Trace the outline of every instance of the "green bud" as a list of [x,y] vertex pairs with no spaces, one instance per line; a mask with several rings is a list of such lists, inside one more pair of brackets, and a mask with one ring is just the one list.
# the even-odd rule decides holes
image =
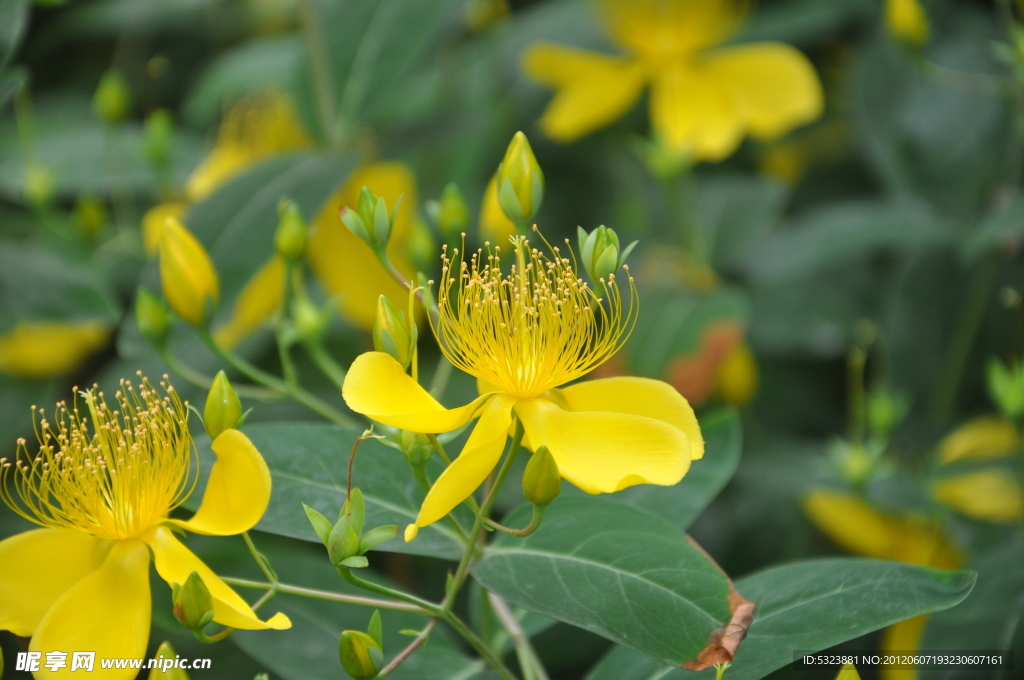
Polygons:
[[81,235],[89,239],[93,238],[108,221],[108,213],[105,204],[93,195],[81,195],[77,198],[74,210],[74,223]]
[[270,680],[270,677],[268,673],[260,673],[254,677],[254,680]]
[[499,202],[506,215],[514,222],[520,225],[528,222],[537,213],[543,200],[544,188],[544,176],[526,136],[520,131],[514,135],[498,168],[497,177]]
[[407,241],[405,248],[410,261],[420,271],[429,270],[438,257],[438,250],[435,238],[429,226],[424,220],[417,218],[412,226],[412,230]]
[[147,680],[189,680],[189,676],[185,670],[174,666],[178,660],[178,656],[175,650],[169,642],[164,641],[159,647],[154,658],[160,660],[158,665],[153,665]]
[[1018,364],[1009,367],[997,358],[993,357],[989,362],[987,375],[989,394],[1004,416],[1010,419],[1015,419],[1024,414],[1024,365]]
[[171,145],[174,132],[174,124],[172,116],[168,110],[162,108],[154,111],[146,120],[142,150],[145,157],[152,165],[158,168],[166,168],[170,159]]
[[429,440],[425,435],[408,431],[402,431],[401,436],[401,443],[403,455],[408,462],[413,465],[423,465],[430,459],[433,454],[433,446]]
[[209,591],[198,572],[192,571],[183,585],[172,584],[173,592],[173,616],[187,629],[195,631],[201,630],[212,621],[214,615],[213,608],[213,601]]
[[446,241],[453,241],[459,238],[460,234],[465,231],[469,223],[469,211],[464,197],[456,183],[450,183],[445,186],[439,201],[432,201],[427,204],[428,213],[437,226]]
[[614,230],[602,225],[589,233],[578,226],[578,244],[582,263],[590,278],[595,284],[602,281],[608,282],[611,276],[616,273],[639,241],[634,241],[623,250],[620,250],[620,243],[617,235]]
[[223,370],[216,375],[208,393],[204,409],[204,425],[211,438],[216,439],[223,431],[236,428],[239,424],[242,417],[242,408],[238,396]]
[[372,333],[373,343],[375,350],[389,354],[405,368],[411,363],[417,340],[417,330],[415,322],[408,322],[403,312],[397,310],[383,293],[379,298]]
[[46,205],[52,200],[54,192],[54,179],[52,174],[46,167],[32,163],[26,169],[24,192],[27,202],[34,205]]
[[372,249],[381,253],[387,245],[402,198],[397,201],[392,211],[388,212],[385,199],[372,193],[367,187],[363,187],[359,198],[358,207],[355,211],[348,207],[343,208],[341,214],[342,221],[351,232],[368,243]]
[[382,646],[371,636],[360,631],[346,630],[341,634],[339,642],[339,655],[343,667],[348,674],[356,680],[368,680],[376,676],[383,666],[383,655]]
[[902,422],[909,408],[909,403],[906,398],[884,387],[877,387],[868,393],[866,399],[866,414],[870,431],[883,436],[887,435]]
[[165,301],[144,287],[140,287],[137,292],[135,309],[136,321],[141,336],[158,347],[164,343],[172,323],[171,311]]
[[275,235],[275,247],[278,254],[287,261],[295,261],[301,258],[305,252],[308,231],[307,226],[297,205],[291,201],[282,200],[279,204],[279,225]]
[[524,471],[522,480],[523,492],[528,501],[539,506],[547,506],[559,495],[561,487],[561,478],[557,463],[546,446],[539,446],[528,462]]
[[336,566],[351,557],[358,555],[360,540],[359,535],[353,530],[351,515],[343,515],[334,526],[328,538],[327,548],[331,563]]
[[127,82],[121,73],[115,70],[109,70],[101,78],[93,97],[92,104],[93,110],[97,117],[105,123],[112,126],[119,124],[128,116],[131,104],[131,95]]

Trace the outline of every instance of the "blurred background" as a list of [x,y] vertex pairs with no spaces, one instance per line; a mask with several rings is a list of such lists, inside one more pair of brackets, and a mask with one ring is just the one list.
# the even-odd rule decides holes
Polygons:
[[[498,206],[492,177],[514,132],[526,132],[547,181],[536,222],[552,244],[606,224],[622,246],[639,240],[628,261],[642,298],[638,325],[625,349],[599,371],[667,379],[705,416],[729,405],[740,410],[744,439],[735,477],[690,531],[733,577],[808,555],[855,554],[948,568],[964,564],[981,572],[975,592],[959,608],[895,626],[847,645],[856,649],[1024,649],[1024,462],[1019,435],[1024,409],[1024,369],[1019,362],[1024,322],[1024,199],[1020,194],[1024,144],[1024,7],[1008,0],[762,0],[758,3],[554,0],[0,0],[0,456],[32,432],[31,405],[51,405],[77,385],[111,386],[140,370],[152,377],[167,373],[194,403],[205,394],[186,374],[211,374],[222,367],[185,324],[173,325],[161,349],[136,322],[137,302],[159,288],[154,256],[165,217],[179,215],[210,251],[221,278],[221,304],[214,321],[217,339],[270,370],[279,370],[270,321],[283,272],[273,258],[278,199],[294,199],[312,226],[308,296],[329,323],[326,344],[341,366],[371,346],[368,332],[380,292],[404,308],[401,290],[336,217],[364,185],[401,206],[389,252],[401,272],[438,277],[441,243],[480,245],[514,233]],[[560,625],[539,635],[537,646],[557,678],[583,678],[608,645],[596,637]],[[249,678],[267,666],[243,646],[229,642],[207,649],[225,678]],[[445,563],[392,554],[383,566],[394,578],[432,587]],[[338,677],[336,651],[321,673],[310,650],[288,669],[269,668],[274,678]],[[253,403],[252,421],[312,418],[298,405]],[[720,55],[758,45],[751,62],[686,80]],[[953,670],[906,672],[890,678],[1021,677]],[[466,376],[454,376],[444,402],[461,405],[476,387]],[[299,365],[313,389],[342,406],[330,381]],[[424,372],[433,373],[439,352],[421,323]],[[0,539],[23,529],[24,523],[0,505]],[[157,601],[155,638],[172,635],[175,624]],[[26,642],[0,632],[8,659]],[[211,544],[205,559],[239,560]],[[267,536],[281,551],[306,549]],[[664,5],[689,6],[659,20]]]

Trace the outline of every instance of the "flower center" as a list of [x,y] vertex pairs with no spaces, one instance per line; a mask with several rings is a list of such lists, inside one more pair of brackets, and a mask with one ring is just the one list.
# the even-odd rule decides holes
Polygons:
[[454,249],[455,262],[443,253],[442,281],[438,292],[440,313],[434,329],[443,353],[456,367],[487,382],[520,399],[528,399],[580,377],[610,358],[626,342],[640,312],[632,277],[628,277],[630,293],[626,309],[615,276],[599,283],[603,299],[574,273],[573,262],[548,245],[550,255],[530,247],[528,239],[516,237],[511,240],[514,258],[510,274],[502,274],[500,247],[478,250],[467,264]]
[[60,529],[75,529],[106,539],[134,538],[159,522],[191,493],[196,481],[190,471],[196,452],[187,428],[187,409],[171,386],[162,382],[163,396],[144,378],[137,390],[127,381],[121,380],[121,388],[115,395],[116,409],[112,409],[96,389],[79,393],[89,415],[83,418],[77,396],[70,407],[64,402],[57,405],[53,422],[48,421],[42,409],[33,409],[34,427],[39,444],[38,454],[30,456],[25,440],[19,440],[15,459],[0,458],[0,497],[19,515],[41,526]]

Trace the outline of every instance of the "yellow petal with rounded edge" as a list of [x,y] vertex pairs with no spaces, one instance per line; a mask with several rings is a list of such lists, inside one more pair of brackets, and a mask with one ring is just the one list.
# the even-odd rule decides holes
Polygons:
[[[929,615],[922,615],[893,624],[883,630],[878,650],[884,654],[892,654],[912,652],[919,650]],[[912,668],[901,668],[885,665],[881,667],[879,675],[882,680],[915,680],[918,676],[916,669]]]
[[342,207],[357,207],[360,193],[364,186],[385,199],[390,211],[402,196],[387,248],[388,256],[404,277],[413,280],[417,271],[406,254],[412,232],[417,202],[415,179],[410,169],[402,163],[382,162],[362,166],[354,171],[343,186],[328,201],[312,223],[307,249],[307,256],[315,274],[329,294],[338,298],[340,311],[349,320],[365,330],[372,330],[378,297],[382,294],[395,301],[407,298],[407,290],[382,266],[369,246],[360,238],[351,233],[339,219]]
[[997,470],[984,470],[941,479],[932,489],[935,499],[961,513],[976,519],[993,522],[1015,522],[1024,517],[1024,495],[1019,484],[1009,471]]
[[690,456],[695,460],[704,456],[704,440],[696,417],[689,403],[674,387],[662,381],[636,377],[613,377],[581,382],[565,388],[552,390],[563,399],[566,410],[577,412],[609,412],[638,415],[668,423],[681,430],[688,438],[690,445]]
[[821,84],[812,64],[804,54],[789,45],[778,43],[761,43],[721,49],[707,56],[704,65],[712,77],[728,83],[735,88],[745,103],[746,123],[751,135],[759,139],[772,139],[780,136],[797,126],[814,120],[821,116],[824,106],[824,97]]
[[[80,580],[49,609],[32,638],[28,649],[44,653],[53,652],[94,651],[97,658],[123,658],[140,659],[145,656],[150,631],[152,603],[149,582],[149,552],[143,542],[138,540],[126,540],[115,543],[101,566]],[[37,680],[79,677],[80,673],[71,671],[70,655],[67,666],[54,672],[43,667],[33,675]],[[104,680],[132,680],[139,672],[135,669],[102,670]]]
[[943,439],[939,448],[939,463],[946,464],[961,460],[988,459],[1008,456],[1014,453],[1020,445],[1014,425],[1008,420],[998,417],[981,417],[968,422],[955,430]]
[[147,255],[154,255],[158,250],[161,239],[163,227],[168,217],[180,219],[189,205],[182,202],[164,202],[156,205],[148,210],[143,216],[141,222],[141,227],[144,249]]
[[426,526],[444,517],[477,489],[496,466],[502,454],[511,421],[512,408],[516,400],[508,395],[494,395],[483,408],[479,419],[459,456],[444,471],[433,484],[420,509],[415,524],[421,527]]
[[485,190],[480,210],[479,227],[480,241],[489,241],[497,245],[505,245],[510,237],[515,235],[516,231],[515,225],[504,212],[500,205],[497,190],[497,177],[496,172],[491,178]]
[[163,292],[170,305],[182,319],[194,325],[201,325],[206,317],[209,302],[217,303],[219,296],[219,281],[212,261],[206,250],[196,237],[175,218],[171,217],[165,221],[161,239],[159,262],[159,270]]
[[282,613],[277,613],[265,622],[261,621],[245,601],[184,545],[178,541],[167,527],[157,526],[145,533],[142,538],[153,551],[155,566],[160,576],[169,584],[175,583],[183,584],[193,571],[198,573],[213,598],[214,621],[225,626],[248,630],[255,630],[271,628],[281,630],[291,628],[291,621]]
[[0,542],[0,630],[9,630],[17,636],[30,637],[46,613],[57,599],[102,563],[110,544],[80,531],[49,529],[37,529],[15,535]]
[[885,21],[887,29],[897,39],[912,46],[919,46],[927,41],[930,29],[927,15],[918,0],[886,0],[885,11]]
[[268,321],[280,307],[283,299],[286,267],[283,259],[276,255],[255,273],[238,294],[231,317],[228,322],[216,330],[215,338],[220,346],[230,348]]
[[484,395],[464,406],[453,409],[446,409],[404,371],[400,364],[388,354],[380,352],[366,352],[355,359],[346,376],[342,391],[344,399],[349,408],[383,424],[419,433],[441,433],[457,429],[473,418],[477,410],[491,395]]
[[653,64],[659,64],[669,60],[689,57],[702,48],[717,44],[738,28],[746,14],[744,3],[721,0],[600,0],[599,5],[604,21],[613,40],[624,47],[642,55]]
[[246,435],[236,429],[229,429],[222,432],[210,445],[218,458],[212,467],[200,507],[190,520],[170,520],[175,524],[189,531],[206,535],[235,535],[251,529],[262,517],[270,500],[272,484],[271,474],[265,460]]
[[552,44],[536,44],[527,49],[523,58],[523,67],[526,73],[534,79],[556,88],[556,93],[540,120],[540,127],[550,138],[564,143],[574,141],[623,117],[637,101],[647,81],[647,73],[642,62],[633,58],[608,56],[576,48]]
[[890,515],[875,509],[856,496],[829,491],[818,490],[810,492],[805,500],[805,509],[813,524],[836,543],[850,552],[863,556],[946,569],[957,569],[963,561],[959,551],[947,538],[940,525],[918,517]]
[[27,321],[19,323],[11,330],[0,336],[0,372],[23,378],[41,378],[67,374],[78,368],[88,357],[106,344],[111,334],[109,324],[98,321],[76,322],[42,321]]
[[719,161],[732,154],[743,138],[748,120],[747,104],[736,85],[722,79],[705,67],[698,65],[691,66],[680,63],[668,65],[660,71],[654,81],[650,99],[651,124],[655,132],[671,151],[696,160]]
[[587,493],[609,493],[637,484],[672,485],[678,483],[689,469],[691,455],[689,439],[680,429],[660,420],[626,413],[568,411],[545,399],[519,401],[515,407],[533,446],[548,446],[558,465],[561,476]]

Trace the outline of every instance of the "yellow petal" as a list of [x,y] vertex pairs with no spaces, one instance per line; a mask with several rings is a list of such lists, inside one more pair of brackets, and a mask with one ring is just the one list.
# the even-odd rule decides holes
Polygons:
[[497,191],[497,175],[493,174],[485,190],[480,210],[479,229],[480,241],[487,241],[502,246],[507,243],[509,238],[515,235],[516,229],[514,222],[505,214],[499,203]]
[[450,431],[462,426],[472,418],[477,410],[491,395],[484,395],[464,406],[453,409],[446,409],[415,381],[407,375],[400,364],[388,354],[380,352],[366,352],[355,359],[347,373],[343,387],[343,396],[349,408],[374,420],[390,426],[421,433],[438,433]]
[[861,679],[855,665],[852,663],[845,663],[841,668],[834,680],[861,680]]
[[571,142],[619,119],[629,111],[638,99],[647,80],[645,68],[640,61],[629,58],[604,55],[576,48],[550,44],[539,44],[530,47],[524,54],[523,66],[526,73],[534,79],[556,88],[556,93],[540,120],[541,129],[551,138],[561,142]]
[[706,57],[705,66],[712,77],[728,83],[737,90],[744,103],[747,119],[746,123],[751,135],[760,139],[771,139],[781,136],[796,126],[815,120],[823,113],[824,99],[821,83],[812,65],[805,55],[791,46],[780,43],[760,43],[717,50]]
[[805,500],[805,509],[813,524],[836,543],[850,552],[863,556],[947,569],[957,568],[962,562],[959,551],[946,537],[940,525],[918,517],[890,515],[874,509],[858,497],[843,493],[817,490],[810,493]]
[[151,208],[142,216],[141,227],[144,249],[147,255],[153,255],[157,252],[161,239],[163,227],[168,217],[180,219],[189,205],[182,202],[164,202]]
[[265,622],[260,621],[249,605],[185,546],[176,539],[169,529],[159,525],[148,531],[142,538],[152,549],[157,572],[169,584],[174,583],[183,584],[193,571],[198,573],[212,596],[215,615],[214,621],[226,626],[242,629],[253,630],[271,628],[281,630],[291,628],[291,622],[284,614],[278,613]]
[[219,297],[219,281],[212,261],[206,250],[196,237],[175,218],[167,218],[162,232],[159,262],[160,277],[164,294],[174,311],[184,320],[194,325],[201,325],[207,316],[209,302],[216,303]]
[[280,307],[282,302],[286,267],[281,257],[275,255],[262,267],[242,289],[237,297],[230,320],[215,331],[215,337],[219,345],[226,348],[232,348],[245,337],[268,321]]
[[640,54],[656,64],[668,58],[678,58],[687,56],[702,48],[719,43],[739,27],[746,14],[742,3],[725,0],[601,0],[599,4],[604,21],[612,38],[622,46]]
[[929,34],[929,24],[927,16],[918,0],[886,0],[885,11],[885,20],[887,28],[894,37],[913,46],[919,46],[927,41]]
[[976,519],[993,522],[1015,522],[1024,517],[1024,495],[1018,482],[1008,471],[996,470],[984,470],[942,479],[934,485],[933,494],[935,499],[961,513]]
[[[888,654],[912,652],[919,650],[929,615],[922,615],[899,622],[888,627],[882,633],[879,651],[883,654]],[[880,668],[880,677],[884,680],[916,680],[917,676],[916,668],[895,668],[887,665]]]
[[23,378],[41,378],[67,374],[75,370],[92,354],[107,344],[111,332],[108,324],[98,321],[76,322],[42,321],[27,321],[19,323],[11,330],[0,336],[0,372]]
[[[30,643],[29,650],[45,653],[52,652],[95,651],[97,658],[128,658],[139,659],[145,656],[151,621],[151,593],[149,585],[149,553],[144,542],[137,540],[127,540],[114,543],[102,565],[80,580],[57,601],[44,617]],[[71,671],[70,655],[67,666],[55,672],[43,668],[33,675],[38,679],[77,678],[81,673]],[[138,673],[136,669],[102,670],[102,676],[109,680],[132,680]]]
[[346,206],[354,208],[358,205],[359,194],[364,186],[385,199],[390,210],[399,197],[404,196],[393,227],[387,250],[390,259],[405,277],[412,279],[416,272],[406,252],[410,237],[417,203],[415,179],[410,169],[402,163],[382,162],[362,166],[352,173],[343,187],[330,198],[312,224],[307,250],[307,257],[316,275],[329,294],[338,297],[341,312],[350,321],[366,330],[371,330],[378,298],[382,294],[393,300],[405,299],[407,291],[393,276],[382,267],[370,247],[346,228],[339,218],[341,209]]
[[421,507],[416,520],[416,525],[422,527],[441,519],[479,487],[497,464],[502,454],[511,420],[512,407],[515,401],[511,396],[498,394],[490,400],[483,409],[480,418],[460,454],[433,484]]
[[110,544],[79,531],[48,529],[37,529],[13,536],[0,542],[0,630],[9,630],[17,636],[30,637],[46,613],[58,598],[102,563]]
[[939,449],[939,460],[942,465],[961,460],[988,459],[1009,456],[1019,448],[1019,440],[1014,426],[1010,421],[997,417],[983,417],[972,420],[958,428],[942,440]]
[[688,65],[677,63],[664,66],[655,79],[650,98],[650,114],[653,129],[671,151],[697,160],[718,161],[727,157],[737,148],[744,134],[748,117],[747,104],[736,85],[719,77],[704,65]]
[[689,468],[691,457],[689,438],[678,428],[663,421],[631,414],[610,412],[570,412],[545,399],[519,401],[515,407],[533,446],[546,445],[555,459],[563,477],[584,491],[592,494],[613,492],[637,484],[673,485],[679,482]]
[[562,389],[552,390],[563,399],[566,410],[576,412],[589,411],[631,414],[651,418],[668,423],[681,430],[689,439],[691,459],[701,459],[704,454],[704,442],[696,416],[686,399],[672,386],[662,381],[636,377],[614,377],[581,382]]
[[249,530],[259,521],[266,509],[270,499],[272,482],[270,472],[262,456],[246,435],[236,429],[229,429],[222,432],[213,442],[211,446],[217,457],[210,474],[200,507],[192,518],[186,521],[172,520],[176,525],[193,532],[208,535],[235,535]]

